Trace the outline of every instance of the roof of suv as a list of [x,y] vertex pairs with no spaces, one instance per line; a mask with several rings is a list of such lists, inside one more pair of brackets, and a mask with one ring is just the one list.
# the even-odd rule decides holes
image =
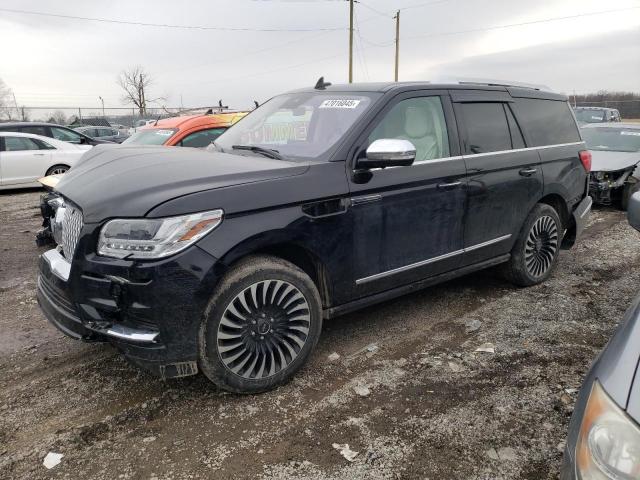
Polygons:
[[566,100],[566,96],[540,88],[535,88],[526,86],[495,83],[467,82],[453,83],[432,83],[428,81],[422,81],[420,82],[396,82],[362,83],[340,84],[327,86],[323,89],[318,89],[311,87],[293,90],[287,93],[316,92],[375,92],[386,93],[392,91],[400,92],[421,89],[448,90],[460,89],[467,90],[478,90],[508,92],[515,97],[528,97],[544,99],[562,100]]

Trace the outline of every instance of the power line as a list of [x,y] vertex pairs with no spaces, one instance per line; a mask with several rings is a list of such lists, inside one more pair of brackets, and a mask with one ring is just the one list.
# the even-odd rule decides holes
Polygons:
[[324,31],[313,35],[307,35],[300,37],[268,47],[252,51],[242,55],[234,55],[216,59],[211,61],[213,63],[195,65],[186,67],[162,71],[157,73],[157,75],[164,75],[169,73],[180,72],[205,67],[210,67],[218,63],[234,61],[240,60],[249,57],[272,50],[278,49],[288,45],[310,40],[315,38],[334,33],[334,31]]
[[358,17],[356,12],[354,12],[354,17],[356,29],[357,36],[359,41],[356,44],[356,48],[359,55],[359,59],[361,64],[362,71],[367,81],[369,81],[369,73],[365,55],[364,54],[364,49],[362,43],[362,38],[360,34],[359,27]]
[[452,0],[436,0],[434,1],[421,3],[407,6],[399,8],[400,11],[405,10],[419,8],[432,5],[451,2],[450,1]]
[[213,26],[187,25],[163,24],[120,20],[92,17],[85,17],[69,15],[4,8],[0,8],[1,11],[12,13],[60,18],[75,20],[91,21],[107,23],[152,27],[212,31],[240,31],[263,32],[304,32],[345,30],[345,27],[317,28],[261,28],[239,27]]
[[366,4],[359,0],[357,0],[356,3],[361,6],[379,15],[384,17],[391,18],[392,15],[388,13],[383,12],[372,7]]
[[632,10],[633,9],[639,9],[640,5],[635,7],[632,7],[617,9],[606,10],[597,12],[592,12],[560,17],[553,17],[545,19],[519,23],[502,25],[458,31],[446,32],[439,32],[428,34],[406,37],[406,39],[412,39],[433,37],[471,33],[501,29],[523,26],[545,23],[556,21],[599,15],[609,13]]

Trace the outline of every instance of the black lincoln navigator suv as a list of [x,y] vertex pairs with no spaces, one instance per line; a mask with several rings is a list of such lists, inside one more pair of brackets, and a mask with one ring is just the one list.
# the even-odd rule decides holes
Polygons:
[[262,392],[285,382],[307,361],[319,337],[323,320],[479,269],[501,264],[507,276],[518,286],[534,285],[548,278],[557,262],[560,248],[572,246],[583,227],[592,203],[587,194],[590,162],[566,97],[538,89],[488,84],[388,83],[332,86],[321,81],[314,87],[275,96],[227,131],[206,151],[160,147],[96,147],[62,179],[47,206],[57,247],[41,255],[37,298],[48,319],[67,335],[88,341],[108,341],[118,348],[129,360],[165,378],[203,373],[216,384],[234,392]]

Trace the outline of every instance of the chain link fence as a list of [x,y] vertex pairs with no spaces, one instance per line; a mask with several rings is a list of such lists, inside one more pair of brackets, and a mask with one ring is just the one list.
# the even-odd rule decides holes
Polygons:
[[226,110],[217,106],[213,107],[199,107],[186,109],[179,107],[146,108],[146,114],[140,115],[138,108],[124,107],[107,107],[103,108],[89,107],[53,107],[39,106],[35,107],[23,106],[12,110],[10,117],[5,116],[2,121],[39,121],[74,127],[90,125],[117,126],[134,129],[140,120],[151,120],[167,118],[187,114],[203,114],[209,110],[217,112]]

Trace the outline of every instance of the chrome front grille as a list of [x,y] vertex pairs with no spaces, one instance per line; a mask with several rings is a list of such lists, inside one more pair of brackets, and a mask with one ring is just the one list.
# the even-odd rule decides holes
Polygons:
[[67,204],[64,211],[62,223],[62,246],[64,257],[70,262],[73,260],[73,256],[83,227],[83,219],[82,212],[72,206]]

